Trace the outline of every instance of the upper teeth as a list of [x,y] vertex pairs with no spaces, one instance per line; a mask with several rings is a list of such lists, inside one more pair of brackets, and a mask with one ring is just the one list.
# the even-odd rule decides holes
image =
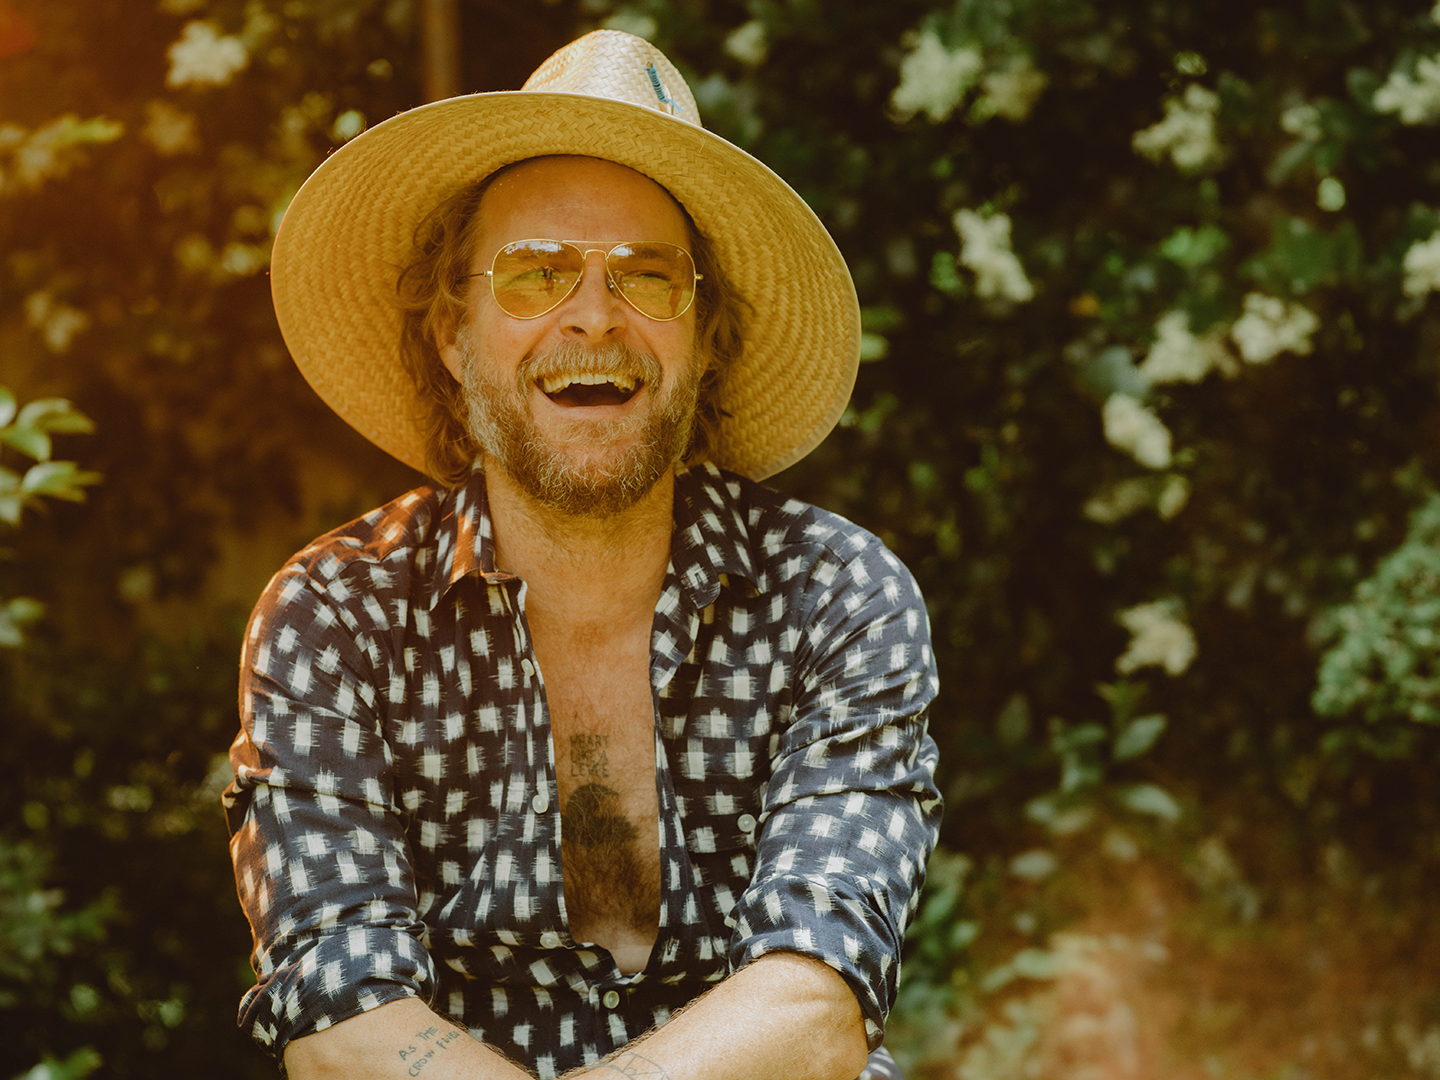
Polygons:
[[542,390],[547,394],[557,393],[573,384],[596,385],[611,383],[619,390],[626,393],[633,391],[636,382],[628,375],[606,375],[591,373],[572,373],[562,375],[545,377],[540,382]]

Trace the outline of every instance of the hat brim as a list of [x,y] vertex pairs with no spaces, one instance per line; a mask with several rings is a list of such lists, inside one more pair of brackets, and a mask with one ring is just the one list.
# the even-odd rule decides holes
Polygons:
[[754,309],[743,352],[723,382],[721,422],[711,457],[721,466],[759,480],[802,459],[834,427],[849,400],[859,363],[860,323],[856,293],[842,255],[812,210],[784,181],[757,159],[700,127],[628,102],[575,93],[508,91],[443,100],[398,115],[355,138],[329,157],[296,193],[276,237],[272,258],[272,295],[282,334],[301,372],[322,399],[365,437],[417,470],[426,471],[418,394],[399,362],[400,313],[395,301],[396,276],[411,254],[415,228],[450,193],[516,161],[547,155],[582,155],[614,161],[646,175],[670,191],[709,238],[730,280]]

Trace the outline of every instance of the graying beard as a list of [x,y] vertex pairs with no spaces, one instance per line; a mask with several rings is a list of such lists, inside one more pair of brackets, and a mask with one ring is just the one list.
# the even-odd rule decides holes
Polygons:
[[[644,427],[642,441],[612,469],[577,469],[555,448],[547,444],[519,409],[506,409],[499,400],[506,391],[483,377],[465,328],[455,338],[465,362],[463,386],[466,398],[470,433],[475,442],[533,498],[546,507],[569,516],[610,516],[636,504],[683,455],[693,434],[699,385],[693,358],[690,370],[681,374],[668,403]],[[517,373],[516,400],[523,401],[535,374],[546,369],[564,369],[570,348],[587,355],[583,367],[588,370],[617,370],[623,368],[626,353],[623,345],[602,346],[598,351],[567,343],[541,357],[529,357]],[[633,422],[618,421],[585,434],[576,431],[567,442],[597,437],[605,442],[627,433]],[[648,361],[643,366],[658,374],[658,364]],[[657,379],[649,387],[653,394],[660,387]]]

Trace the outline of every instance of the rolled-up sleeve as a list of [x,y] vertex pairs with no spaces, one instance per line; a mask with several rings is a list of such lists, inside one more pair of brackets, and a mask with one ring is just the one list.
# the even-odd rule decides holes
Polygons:
[[253,932],[256,984],[241,1000],[239,1024],[257,1043],[280,1058],[288,1041],[318,1031],[368,1009],[405,996],[432,997],[435,977],[416,911],[417,892],[407,852],[402,811],[395,798],[391,753],[385,742],[380,695],[391,682],[385,639],[357,623],[342,577],[316,578],[298,563],[277,574],[256,609],[247,632],[240,676],[241,731],[230,752],[236,778],[224,797],[238,892]]
[[859,1000],[871,1050],[879,1045],[896,994],[904,929],[917,904],[926,862],[937,838],[942,803],[934,782],[936,747],[926,730],[926,710],[938,690],[924,602],[910,573],[875,538],[861,532],[815,560],[799,602],[805,615],[797,621],[792,711],[773,752],[754,875],[739,904],[729,957],[734,968],[773,951],[795,952],[821,960],[844,976]]

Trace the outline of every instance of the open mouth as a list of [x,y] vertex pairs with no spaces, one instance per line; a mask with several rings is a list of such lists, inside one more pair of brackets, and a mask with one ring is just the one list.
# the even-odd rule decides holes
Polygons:
[[629,401],[643,384],[641,380],[625,375],[613,374],[574,373],[547,377],[537,380],[540,389],[555,403],[569,407],[620,405]]

